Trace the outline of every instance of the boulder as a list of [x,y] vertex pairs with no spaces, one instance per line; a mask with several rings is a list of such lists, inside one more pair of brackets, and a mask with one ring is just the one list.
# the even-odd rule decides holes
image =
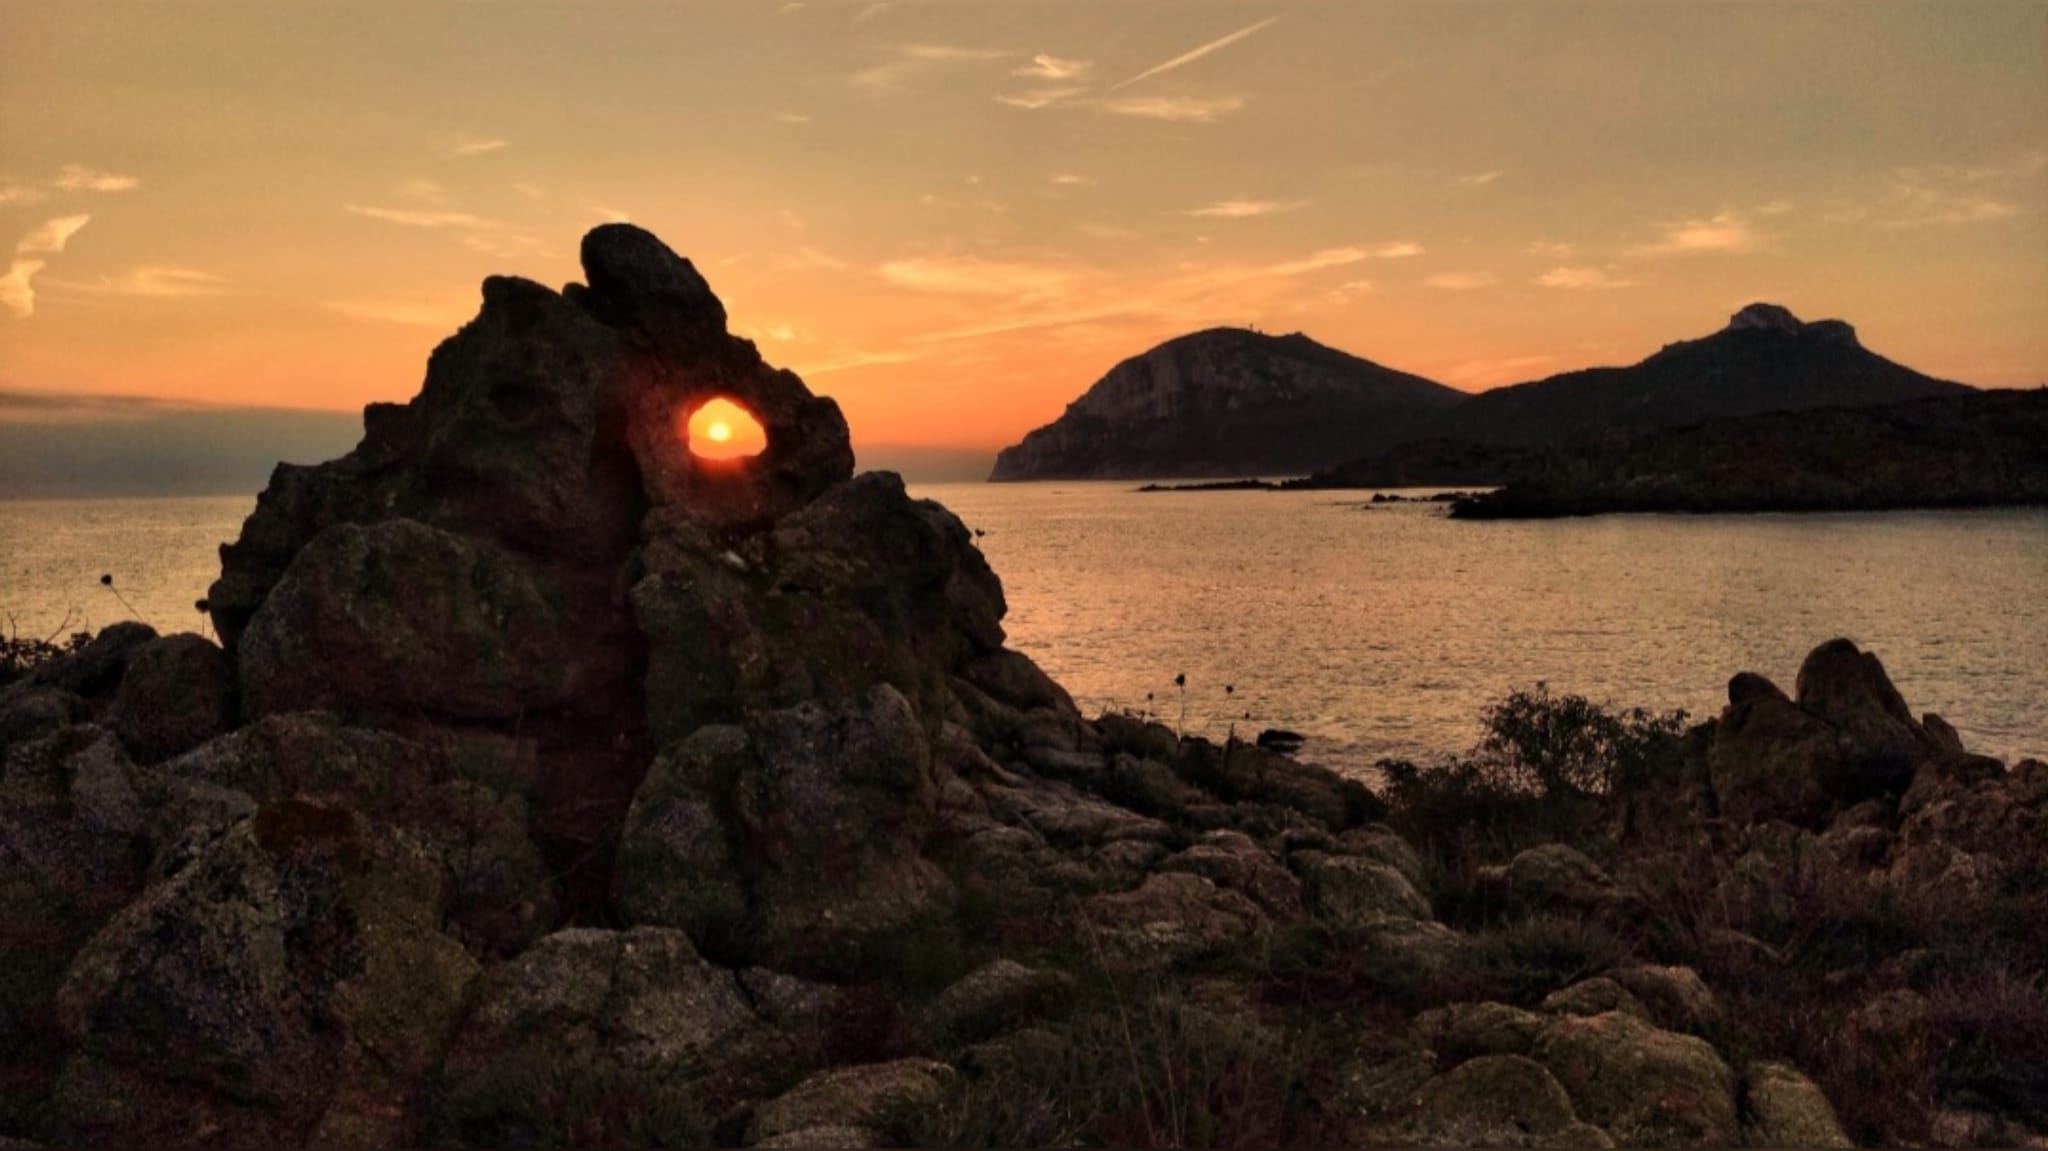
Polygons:
[[[747,1126],[746,1140],[749,1145],[805,1146],[820,1145],[863,1146],[884,1145],[889,1124],[909,1110],[936,1107],[955,1077],[952,1067],[926,1059],[903,1059],[891,1062],[838,1068],[814,1075],[783,1094],[758,1106]],[[864,1137],[875,1140],[868,1143],[853,1141]]]
[[1854,1147],[1841,1127],[1828,1100],[1817,1085],[1789,1065],[1765,1062],[1752,1065],[1743,1077],[1744,1129],[1748,1144],[1763,1147]]
[[1464,1062],[1427,1083],[1419,1093],[1412,1122],[1422,1141],[1432,1146],[1523,1147],[1612,1145],[1578,1121],[1566,1091],[1543,1065],[1519,1054],[1482,1055]]
[[1698,1038],[1663,1031],[1635,1015],[1614,1011],[1588,1017],[1562,1016],[1549,1023],[1530,1052],[1565,1087],[1580,1118],[1599,1127],[1623,1145],[1699,1146],[1732,1144],[1742,1136],[1736,1113],[1735,1077],[1712,1047]]
[[1311,914],[1338,928],[1366,928],[1388,920],[1433,920],[1431,905],[1396,868],[1369,858],[1300,852],[1293,861],[1302,875],[1305,901]]
[[235,675],[228,656],[211,641],[189,632],[152,640],[134,649],[105,717],[105,724],[117,735],[137,763],[153,764],[191,749],[228,730],[235,718]]
[[1244,895],[1221,888],[1205,878],[1184,872],[1151,875],[1136,891],[1093,897],[1083,905],[1083,929],[1089,937],[1084,942],[1100,951],[1102,961],[1112,969],[1156,970],[1240,944],[1269,927],[1266,918]]
[[1480,1055],[1523,1055],[1528,1053],[1547,1021],[1542,1016],[1501,1002],[1453,1003],[1419,1013],[1412,1025],[1413,1034],[1447,1067]]
[[1298,918],[1303,910],[1302,884],[1272,855],[1239,831],[1208,831],[1196,844],[1153,865],[1160,872],[1182,871],[1206,877],[1222,887],[1240,892],[1277,920]]
[[1929,737],[1916,721],[1875,654],[1861,651],[1848,639],[1834,639],[1818,646],[1807,656],[1798,673],[1796,694],[1799,707],[1835,726],[1844,736],[1853,754],[1867,761],[1858,770],[1909,776],[1911,768],[1924,756],[1939,749],[1939,740]]
[[1608,971],[1607,977],[1624,989],[1646,1008],[1650,1019],[1665,1029],[1700,1033],[1722,1021],[1722,1008],[1714,992],[1691,967],[1641,964],[1627,966]]
[[1541,1003],[1542,1010],[1551,1014],[1578,1016],[1594,1016],[1613,1011],[1648,1020],[1651,1014],[1638,999],[1611,978],[1596,977],[1578,982],[1550,994]]
[[[772,1059],[772,1048],[757,1044],[766,1032],[731,973],[703,962],[685,934],[661,927],[614,931],[580,928],[555,933],[489,973],[446,1060],[438,1124],[469,1142],[501,1144],[536,1138],[556,1142],[604,1121],[608,1110],[623,1106],[691,1115],[709,1109],[703,1082],[714,1072],[741,1078],[749,1058]],[[710,1132],[684,1125],[682,1133],[704,1140]]]
[[423,1076],[437,1063],[459,1019],[478,966],[461,946],[438,930],[440,885],[437,872],[401,841],[378,832],[361,815],[341,806],[286,799],[226,828],[213,843],[109,921],[77,956],[56,999],[60,1019],[84,1067],[128,1084],[147,1107],[109,1111],[87,1093],[69,1093],[67,1121],[97,1139],[118,1141],[166,1126],[190,1131],[226,1101],[262,1108],[303,1138],[340,1099],[365,1096],[402,1115]]
[[1780,695],[1752,695],[1729,705],[1716,725],[1708,759],[1713,793],[1722,817],[1741,823],[1774,818],[1807,825],[1816,824],[1832,803],[1827,782],[1843,774],[1842,754],[1834,727]]
[[994,959],[944,989],[917,1014],[916,1031],[932,1048],[943,1049],[983,1040],[1058,1007],[1071,994],[1073,979],[1057,971],[1035,970],[1010,959]]
[[1528,909],[1595,909],[1610,906],[1622,897],[1618,886],[1605,870],[1581,852],[1563,844],[1552,843],[1530,848],[1516,854],[1504,868],[1488,872],[1480,877],[1515,906]]

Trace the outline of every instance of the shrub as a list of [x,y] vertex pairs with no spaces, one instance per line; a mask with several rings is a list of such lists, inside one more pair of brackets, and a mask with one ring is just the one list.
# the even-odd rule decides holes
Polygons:
[[50,660],[79,651],[94,638],[89,631],[75,631],[59,641],[56,633],[44,638],[27,637],[12,634],[0,639],[0,687],[15,682]]

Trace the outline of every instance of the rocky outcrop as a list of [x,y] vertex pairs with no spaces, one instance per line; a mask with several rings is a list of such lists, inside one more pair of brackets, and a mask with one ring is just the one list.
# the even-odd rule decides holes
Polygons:
[[1212,329],[1174,339],[1118,364],[1054,420],[998,454],[991,480],[1303,474],[1397,442],[1421,421],[1464,400],[1461,392],[1324,347],[1302,334],[1274,337],[1238,329]]

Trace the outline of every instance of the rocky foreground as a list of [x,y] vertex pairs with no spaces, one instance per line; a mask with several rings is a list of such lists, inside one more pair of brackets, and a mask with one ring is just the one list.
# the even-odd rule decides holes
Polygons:
[[[585,286],[487,280],[481,314],[436,351],[413,403],[370,408],[359,448],[318,468],[279,468],[209,598],[221,643],[121,624],[0,692],[0,1140],[93,1145],[1029,1144],[1832,1145],[1861,1141],[1999,1145],[2048,1138],[2048,1003],[2040,983],[2048,909],[2048,766],[1971,757],[1939,717],[1913,718],[1873,657],[1840,640],[1815,650],[1790,697],[1756,675],[1737,676],[1719,721],[1630,741],[1537,741],[1436,774],[1395,773],[1385,795],[1253,745],[1211,742],[1126,716],[1085,720],[1059,686],[1002,642],[1003,590],[956,518],[884,474],[856,475],[839,410],[726,333],[723,309],[693,268],[641,230],[610,224],[584,239]],[[769,448],[735,467],[697,462],[679,430],[695,405],[722,395],[760,415]]]

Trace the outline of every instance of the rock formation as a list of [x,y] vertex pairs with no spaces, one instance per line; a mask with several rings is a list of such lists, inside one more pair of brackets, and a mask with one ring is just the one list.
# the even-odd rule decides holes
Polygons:
[[1212,329],[1177,338],[1118,364],[1053,421],[999,454],[991,480],[1274,475],[1300,475],[1398,442],[1423,420],[1463,400],[1461,392],[1330,349],[1298,333],[1277,338],[1239,329]]
[[[357,450],[318,468],[281,467],[224,560],[211,602],[226,648],[120,625],[0,691],[0,1140],[126,1145],[835,1145],[1073,1138],[1184,1140],[1265,1114],[1267,1141],[1544,1143],[1834,1141],[1842,1134],[1825,1093],[1798,1070],[1720,1045],[1717,991],[1690,968],[1638,958],[1558,977],[1498,974],[1503,945],[1438,920],[1443,908],[1483,906],[1495,883],[1510,914],[1641,926],[1642,893],[1569,846],[1549,843],[1500,862],[1498,876],[1451,893],[1364,786],[1234,738],[1221,746],[1124,715],[1085,720],[1059,687],[1003,641],[1003,590],[958,521],[887,474],[856,475],[839,411],[725,331],[723,309],[691,266],[642,230],[611,224],[585,239],[586,287],[489,280],[480,315],[435,352],[420,396],[404,407],[372,406]],[[1789,850],[1840,854],[1903,888],[1980,902],[2038,855],[2042,775],[1967,756],[1944,723],[1911,717],[1872,657],[1829,644],[1801,672],[1795,701],[1757,677],[1740,678],[1700,773],[1746,855],[1725,876],[1736,901]],[[764,453],[730,465],[698,461],[683,436],[691,408],[716,395],[746,406],[768,429]],[[1909,1030],[1934,1016],[1872,999],[1850,1030]],[[1283,1076],[1298,1036],[1351,1027],[1322,1062]],[[1991,1141],[2026,1133],[1982,1108],[1951,1120]]]

